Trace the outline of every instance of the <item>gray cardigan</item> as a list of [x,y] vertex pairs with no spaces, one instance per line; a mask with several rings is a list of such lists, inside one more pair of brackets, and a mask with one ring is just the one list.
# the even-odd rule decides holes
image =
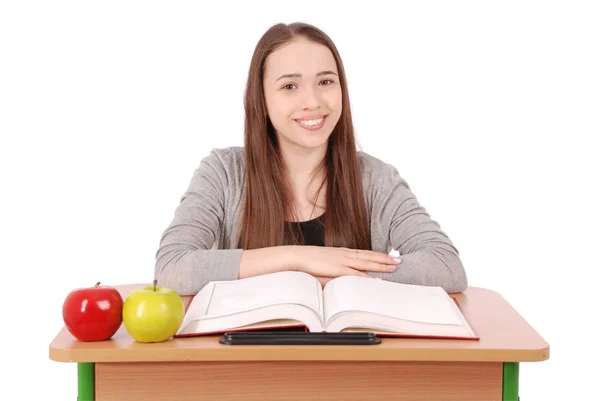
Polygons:
[[[161,286],[172,288],[182,295],[195,294],[210,281],[237,279],[242,249],[235,249],[243,207],[244,157],[244,147],[231,147],[222,149],[213,149],[208,156],[204,157],[195,171],[188,187],[174,213],[174,218],[162,235],[156,255],[155,276]],[[389,273],[371,272],[370,274],[389,281],[430,286],[440,286],[450,293],[463,292],[467,286],[466,274],[457,250],[448,237],[420,204],[406,182],[393,166],[359,150],[358,154],[369,219],[372,250],[388,254],[392,249],[398,251],[402,260],[396,271]]]

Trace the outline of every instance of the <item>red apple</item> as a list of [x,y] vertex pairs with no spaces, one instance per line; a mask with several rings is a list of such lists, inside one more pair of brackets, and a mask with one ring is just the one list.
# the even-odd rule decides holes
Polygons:
[[71,291],[64,302],[62,310],[63,319],[66,327],[71,334],[80,341],[101,341],[109,339],[114,335],[121,325],[122,321],[123,299],[117,289],[107,286],[99,287],[99,282],[93,287],[85,288],[81,288]]

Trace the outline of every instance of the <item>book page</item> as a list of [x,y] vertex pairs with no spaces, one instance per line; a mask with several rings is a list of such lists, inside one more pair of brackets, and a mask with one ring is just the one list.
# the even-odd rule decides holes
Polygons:
[[354,311],[368,312],[421,323],[462,325],[462,321],[458,317],[448,300],[450,296],[440,287],[434,287],[418,286],[354,276],[343,276],[330,281],[323,290],[323,296],[325,307],[325,321],[329,322],[335,315],[343,312]]
[[222,281],[212,282],[200,291],[194,299],[187,313],[187,320],[194,319],[204,319],[235,314],[272,305],[285,304],[299,304],[309,308],[322,318],[323,312],[321,286],[317,279],[306,273],[287,271],[229,281]]
[[234,314],[224,315],[214,317],[210,316],[206,316],[200,319],[189,320],[183,323],[176,334],[197,334],[216,333],[234,330],[246,330],[258,327],[271,329],[280,326],[301,326],[308,327],[310,331],[322,331],[322,317],[317,314],[312,309],[299,304],[291,304],[290,303],[266,306],[260,308]]
[[385,315],[375,314],[369,312],[354,311],[350,312],[342,312],[333,316],[328,323],[327,331],[335,332],[370,331],[381,335],[390,336],[402,335],[403,336],[422,336],[426,337],[431,336],[454,338],[475,338],[476,336],[468,324],[460,325],[424,323],[390,317]]

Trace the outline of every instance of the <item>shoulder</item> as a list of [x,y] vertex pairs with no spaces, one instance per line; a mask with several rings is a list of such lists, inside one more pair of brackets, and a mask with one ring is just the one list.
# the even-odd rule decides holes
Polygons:
[[228,166],[239,163],[239,162],[244,160],[244,148],[237,146],[230,146],[232,147],[216,148],[212,148],[208,155],[203,157],[202,162],[213,163],[218,163],[224,166]]
[[408,187],[407,182],[401,177],[397,168],[392,164],[382,160],[363,151],[359,151],[358,154],[359,165],[361,170],[362,179],[365,191],[369,192],[378,191],[383,188],[390,188],[392,184],[399,184]]
[[202,187],[208,189],[217,189],[231,191],[243,185],[244,169],[244,153],[242,147],[228,147],[224,148],[213,148],[206,154],[202,156],[200,161],[193,174],[191,185],[195,187]]
[[207,173],[211,171],[219,175],[233,176],[238,175],[243,173],[244,157],[244,147],[233,146],[232,147],[218,148],[213,148],[209,153],[202,158],[198,170]]
[[387,168],[388,168],[389,164],[378,158],[374,156],[363,151],[358,151],[357,153],[360,167],[364,174],[369,174],[374,172],[378,172]]

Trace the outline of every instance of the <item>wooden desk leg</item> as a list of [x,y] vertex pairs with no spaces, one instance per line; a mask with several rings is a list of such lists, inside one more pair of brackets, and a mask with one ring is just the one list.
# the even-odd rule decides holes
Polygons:
[[77,401],[95,401],[95,363],[78,363],[78,394]]
[[519,363],[511,362],[505,362],[503,365],[503,401],[519,401],[518,389],[519,385]]

